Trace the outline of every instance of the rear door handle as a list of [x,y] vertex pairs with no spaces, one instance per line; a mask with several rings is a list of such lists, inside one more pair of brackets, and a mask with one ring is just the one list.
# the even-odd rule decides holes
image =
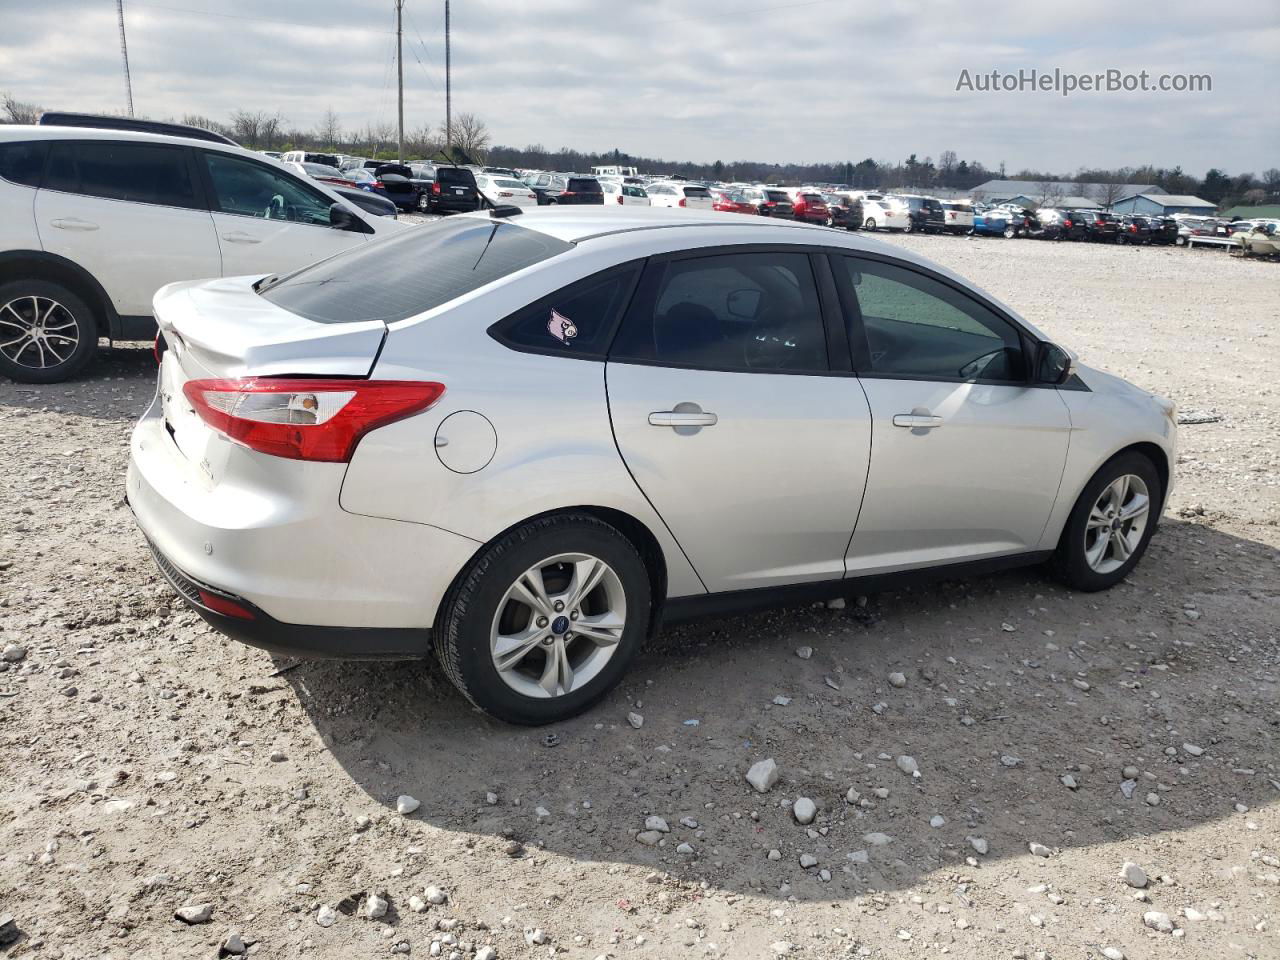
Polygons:
[[708,412],[681,412],[670,410],[664,411],[651,412],[648,417],[649,425],[671,427],[699,427],[716,425],[718,418],[716,414]]
[[894,426],[906,428],[934,428],[942,426],[944,418],[934,415],[908,414],[894,415],[892,421]]
[[231,243],[256,244],[261,242],[260,238],[244,232],[234,232],[221,235],[223,239]]
[[51,225],[56,228],[64,230],[81,231],[93,231],[99,229],[99,225],[94,223],[77,218],[59,218],[51,221]]

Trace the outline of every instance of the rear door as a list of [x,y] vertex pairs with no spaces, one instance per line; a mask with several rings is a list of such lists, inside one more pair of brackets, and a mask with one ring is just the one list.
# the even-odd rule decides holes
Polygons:
[[44,250],[65,257],[84,268],[102,284],[120,316],[151,316],[154,292],[169,282],[219,276],[222,266],[211,217],[193,171],[189,148],[174,145],[108,140],[52,141],[42,189],[35,196],[36,223]]
[[651,261],[605,365],[609,404],[617,445],[638,485],[666,522],[708,589],[714,592],[842,578],[844,556],[862,498],[870,447],[871,425],[867,401],[842,354],[843,345],[829,355],[824,310],[834,319],[834,293],[824,259],[794,247],[702,253]]
[[992,307],[959,288],[907,264],[875,257],[833,256],[832,265],[848,311],[849,337],[873,419],[872,457],[862,512],[848,552],[848,570],[854,575],[1022,553],[1037,549],[1055,501],[1066,459],[1071,426],[1067,408],[1055,388],[1028,384],[1026,341],[1016,326]]
[[200,150],[197,163],[207,186],[224,276],[257,275],[290,271],[358,246],[374,234],[330,226],[330,209],[335,201],[327,195],[274,166],[229,153]]

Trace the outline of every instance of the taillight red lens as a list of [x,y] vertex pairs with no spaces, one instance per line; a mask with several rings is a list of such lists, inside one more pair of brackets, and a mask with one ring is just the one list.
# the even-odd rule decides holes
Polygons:
[[617,203],[619,204],[623,204],[624,200],[622,195],[617,196]]
[[205,590],[199,590],[198,593],[201,604],[216,613],[240,619],[257,619],[253,612],[229,599]]
[[230,439],[262,453],[285,458],[321,462],[348,462],[362,436],[373,430],[430,408],[446,390],[439,382],[250,378],[191,380],[184,385],[184,394],[202,420]]
[[437,195],[441,193],[441,188],[439,182],[432,182],[432,193]]
[[153,346],[153,354],[158,366],[161,362],[163,353],[167,349],[167,345],[163,338],[163,334],[158,331]]
[[682,197],[677,204],[681,207],[687,207],[686,199]]

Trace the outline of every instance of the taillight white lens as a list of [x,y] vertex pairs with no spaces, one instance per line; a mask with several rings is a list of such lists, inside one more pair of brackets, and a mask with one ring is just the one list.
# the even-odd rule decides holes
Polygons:
[[231,439],[257,451],[279,457],[324,462],[348,462],[359,440],[372,430],[431,407],[445,391],[442,383],[425,382],[251,378],[242,380],[217,379],[188,381],[182,389],[196,412],[208,424]]

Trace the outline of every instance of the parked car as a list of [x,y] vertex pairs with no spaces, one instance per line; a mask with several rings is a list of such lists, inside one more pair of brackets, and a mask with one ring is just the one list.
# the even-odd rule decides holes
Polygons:
[[352,188],[358,186],[355,182],[332,166],[314,163],[292,162],[285,162],[285,165],[295,172],[328,185]]
[[860,230],[863,221],[861,201],[850,196],[846,193],[824,193],[823,198],[828,208],[827,226],[849,230]]
[[419,209],[426,212],[443,214],[474,211],[479,209],[482,202],[473,172],[463,167],[439,165],[435,167],[435,176],[429,193],[424,193],[420,196]]
[[646,190],[643,186],[620,179],[608,178],[602,178],[599,180],[606,204],[640,206],[651,206]]
[[522,182],[507,176],[481,174],[476,177],[477,188],[482,197],[490,206],[509,205],[524,207],[538,207],[537,195]]
[[802,222],[826,224],[829,215],[827,206],[821,193],[812,190],[798,189],[789,189],[788,193],[792,198],[793,214],[795,219]]
[[1006,212],[1008,216],[1007,238],[1022,237],[1039,237],[1043,229],[1036,211],[1017,205],[1003,204],[999,207]]
[[790,197],[782,188],[764,186],[744,187],[742,191],[745,198],[755,206],[759,215],[787,219],[793,218],[794,212]]
[[711,187],[710,192],[713,202],[713,209],[722,212],[740,213],[744,214],[757,215],[756,206],[742,192],[728,188],[721,188]]
[[152,297],[161,286],[176,280],[290,271],[404,226],[350,207],[325,185],[198,128],[113,117],[103,119],[111,128],[89,127],[95,118],[81,118],[76,126],[0,126],[0,345],[0,373],[23,382],[46,383],[64,380],[84,369],[96,354],[100,336],[122,341],[153,338]]
[[362,210],[373,215],[395,219],[398,213],[398,207],[385,197],[377,193],[359,188],[352,188],[337,186],[332,186],[332,191],[344,200]]
[[1098,210],[1078,210],[1075,218],[1084,225],[1084,239],[1094,242],[1114,242],[1119,230],[1119,219],[1117,215]]
[[657,181],[647,185],[646,191],[653,207],[676,207],[694,209],[712,210],[713,205],[711,195],[707,187],[701,184],[684,181]]
[[1008,238],[1014,235],[1008,211],[997,207],[991,207],[979,211],[975,208],[972,226],[972,234],[979,236],[999,236]]
[[1047,562],[1069,587],[1094,592],[1124,581],[1144,554],[1167,500],[1177,432],[1173,403],[1084,365],[1009,308],[925,258],[848,233],[698,212],[617,211],[606,220],[561,210],[497,217],[476,214],[447,219],[287,275],[170,284],[155,297],[164,342],[156,396],[133,430],[125,494],[164,578],[217,631],[290,656],[438,658],[445,673],[469,701],[501,720],[531,725],[558,721],[589,708],[619,682],[642,645],[663,625],[701,614],[860,593],[906,577],[958,575]]
[[1185,246],[1189,237],[1194,236],[1207,236],[1211,237],[1222,235],[1222,229],[1221,222],[1215,218],[1190,216],[1176,216],[1174,219],[1178,226],[1178,236],[1175,241],[1176,245]]
[[974,209],[972,204],[955,201],[939,201],[945,215],[945,228],[948,232],[956,234],[966,234],[972,232],[974,221]]
[[1151,242],[1152,229],[1150,221],[1146,216],[1130,214],[1118,217],[1115,243],[1122,245],[1145,245]]
[[912,195],[901,195],[899,199],[908,207],[908,222],[904,228],[905,232],[940,232],[946,229],[947,223],[941,203],[935,198]]
[[599,180],[592,176],[579,175],[566,173],[546,173],[537,175],[529,185],[536,195],[539,205],[599,205],[605,202],[604,194]]
[[1041,237],[1045,239],[1058,240],[1079,240],[1088,236],[1083,217],[1079,211],[1056,208],[1042,208],[1036,212],[1042,229]]
[[1158,216],[1147,218],[1150,229],[1149,243],[1171,245],[1177,242],[1179,230],[1177,221],[1173,217]]
[[893,197],[880,194],[864,194],[861,199],[864,218],[863,227],[870,232],[880,229],[895,230],[907,230],[910,223],[908,207]]
[[296,150],[283,153],[279,158],[283,163],[310,163],[319,164],[339,169],[339,156],[332,154],[318,153]]
[[376,176],[369,170],[362,168],[352,168],[343,172],[343,176],[352,181],[357,189],[379,195],[382,199],[387,199],[385,189]]
[[513,169],[509,168],[493,166],[484,166],[479,170],[482,174],[510,179],[519,179],[518,175]]
[[419,208],[421,191],[413,176],[413,172],[409,166],[395,163],[381,163],[373,171],[386,197],[402,210],[415,210]]

